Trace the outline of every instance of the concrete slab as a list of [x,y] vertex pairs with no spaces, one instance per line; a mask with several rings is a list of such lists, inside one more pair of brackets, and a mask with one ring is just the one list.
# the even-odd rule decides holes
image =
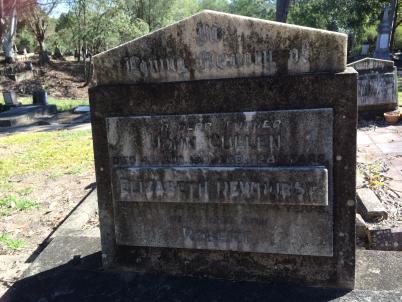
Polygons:
[[100,239],[95,237],[61,237],[55,238],[35,261],[25,275],[25,278],[15,283],[1,300],[5,302],[56,301],[190,301],[337,301],[345,302],[350,301],[402,302],[402,297],[402,253],[397,252],[357,251],[357,279],[356,290],[298,287],[292,287],[285,285],[269,285],[265,283],[249,282],[234,282],[218,280],[211,280],[124,272],[102,271],[101,266]]
[[364,132],[360,131],[357,134],[357,145],[368,145],[373,144],[373,142],[368,134]]
[[[356,289],[373,290],[402,290],[402,252],[365,250],[358,250],[356,257]],[[402,300],[402,296],[400,296],[401,302]]]
[[378,133],[372,132],[368,134],[368,135],[373,142],[377,144],[391,143],[396,142],[402,142],[402,136],[398,133],[390,132],[392,133]]
[[385,143],[377,144],[377,145],[381,151],[385,154],[402,154],[402,142],[394,142],[390,143]]
[[57,107],[54,105],[48,105],[44,106],[40,105],[27,105],[29,106],[14,107],[4,112],[0,112],[0,127],[11,127],[24,125],[31,124],[35,122],[37,118],[51,116],[57,113]]

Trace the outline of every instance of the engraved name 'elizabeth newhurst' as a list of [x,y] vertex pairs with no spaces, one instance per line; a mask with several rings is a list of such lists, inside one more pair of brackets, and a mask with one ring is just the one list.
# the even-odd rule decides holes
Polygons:
[[118,198],[122,201],[147,202],[156,202],[160,201],[171,202],[182,202],[205,203],[212,202],[237,203],[291,204],[298,205],[296,204],[326,205],[320,198],[324,194],[322,186],[321,189],[317,183],[309,181],[245,181],[235,180],[203,181],[199,182],[191,181],[168,181],[154,180],[134,181],[127,177],[121,177],[119,180],[119,194]]

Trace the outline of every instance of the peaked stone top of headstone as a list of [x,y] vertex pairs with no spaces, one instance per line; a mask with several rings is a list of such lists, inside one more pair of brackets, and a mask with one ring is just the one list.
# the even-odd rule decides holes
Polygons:
[[339,72],[344,70],[346,65],[347,35],[339,33],[275,22],[206,10],[190,17],[119,46],[99,54],[93,57],[95,83],[99,85],[108,84],[128,84],[142,82],[163,82],[242,77],[269,76],[273,75],[324,72]]
[[368,71],[372,70],[373,71],[384,71],[382,72],[388,71],[392,72],[394,67],[394,62],[390,60],[385,60],[373,58],[365,58],[351,63],[346,66],[351,67],[352,67],[358,71]]

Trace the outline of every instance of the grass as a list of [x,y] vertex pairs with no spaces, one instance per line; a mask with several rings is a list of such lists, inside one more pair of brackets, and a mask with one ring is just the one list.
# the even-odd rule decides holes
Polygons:
[[[75,107],[82,105],[89,105],[89,101],[88,100],[84,100],[64,99],[58,99],[50,97],[48,97],[48,103],[52,105],[56,105],[57,109],[59,112],[66,111],[73,109]],[[17,99],[24,105],[32,104],[32,97],[21,97]],[[2,96],[0,98],[0,104],[4,104],[4,100]]]
[[[18,181],[26,176],[35,177],[36,174],[39,177],[47,176],[49,178],[54,178],[66,174],[79,174],[89,169],[93,164],[93,158],[92,139],[90,130],[71,131],[67,130],[60,131],[29,133],[21,133],[0,137],[0,198],[4,198],[11,193],[14,188],[14,182]],[[29,195],[29,190],[24,194]],[[20,191],[19,195],[25,195]]]
[[375,191],[383,188],[385,184],[385,177],[383,171],[384,170],[383,163],[378,160],[368,164],[360,163],[358,165],[358,171],[368,183],[369,188]]
[[38,207],[38,204],[34,201],[25,198],[21,198],[15,195],[6,195],[5,197],[1,198],[0,199],[0,216],[7,215],[11,214],[14,211],[23,211],[33,209]]
[[25,246],[25,242],[23,240],[19,239],[15,239],[11,238],[9,234],[4,233],[0,233],[0,244],[6,248],[12,250],[17,250],[22,248]]
[[402,77],[398,77],[398,105],[401,106],[402,106]]

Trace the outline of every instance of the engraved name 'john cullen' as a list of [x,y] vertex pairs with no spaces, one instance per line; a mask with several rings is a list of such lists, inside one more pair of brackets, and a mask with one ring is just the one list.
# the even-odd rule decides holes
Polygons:
[[115,167],[125,165],[141,166],[174,164],[195,165],[207,164],[214,165],[240,164],[249,165],[257,164],[272,165],[307,164],[326,165],[331,162],[332,137],[324,133],[331,133],[332,109],[318,109],[309,111],[291,110],[283,111],[212,114],[129,117],[107,118],[108,139],[111,164]]

